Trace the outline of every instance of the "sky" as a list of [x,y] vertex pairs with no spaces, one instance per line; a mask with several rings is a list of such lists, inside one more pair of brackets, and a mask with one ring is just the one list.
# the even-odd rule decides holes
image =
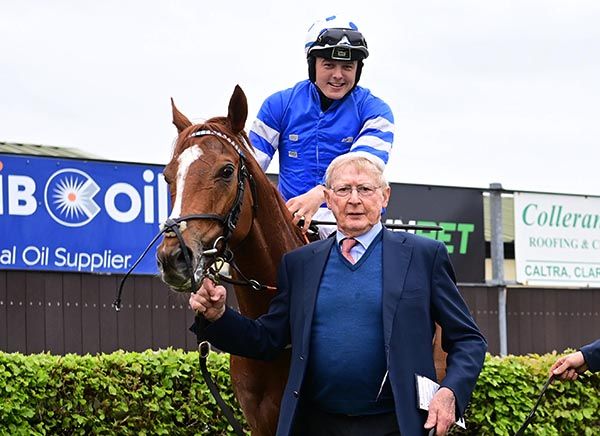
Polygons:
[[[0,141],[74,147],[110,160],[162,164],[169,162],[176,131],[171,122],[170,97],[193,122],[227,113],[228,100],[236,84],[241,85],[249,100],[249,128],[264,98],[307,77],[304,41],[310,23],[338,13],[356,22],[371,49],[359,83],[389,104],[395,116],[395,140],[385,175],[393,182],[486,188],[500,182],[505,189],[531,191],[600,195],[600,2],[593,0],[445,0],[345,1],[330,7],[321,1],[245,0],[216,1],[184,0],[53,0],[0,0]],[[272,164],[268,172],[277,172],[277,164]]]

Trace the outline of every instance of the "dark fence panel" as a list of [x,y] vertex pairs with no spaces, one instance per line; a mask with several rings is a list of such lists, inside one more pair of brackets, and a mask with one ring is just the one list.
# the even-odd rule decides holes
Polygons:
[[7,350],[8,345],[7,342],[7,334],[8,330],[7,315],[7,275],[6,271],[0,271],[0,350]]
[[600,289],[551,289],[529,288],[509,288],[507,299],[508,348],[510,354],[541,353],[546,353],[554,350],[561,351],[567,348],[575,348],[600,338]]
[[117,314],[112,307],[118,285],[122,277],[114,275],[97,275],[74,273],[23,271],[0,271],[0,349],[9,352],[36,353],[46,351],[56,354],[73,353],[79,354],[105,352],[109,353],[118,349],[133,351],[171,347],[190,349],[196,349],[196,337],[187,330],[193,321],[193,314],[188,307],[188,294],[173,294],[157,277],[143,276],[131,276],[125,284],[122,310]]
[[152,290],[151,301],[153,314],[152,319],[152,348],[156,349],[169,343],[169,318],[168,314],[169,300],[170,297],[168,292],[165,292],[165,286],[159,280],[153,279],[151,282]]
[[[30,271],[0,271],[0,349],[9,352],[37,353],[45,350],[57,354],[110,352],[120,349],[135,351],[172,347],[190,350],[197,348],[195,337],[187,330],[193,321],[193,313],[188,307],[188,295],[172,293],[157,277],[133,276],[125,284],[122,310],[117,314],[111,305],[122,276]],[[544,353],[583,345],[600,337],[600,289],[565,289],[509,288],[507,296],[508,348],[509,354]],[[498,299],[497,288],[462,286],[461,291],[477,323],[487,338],[490,353],[499,353]]]
[[25,297],[26,297],[26,272],[22,271],[14,272],[7,272],[6,280],[7,288],[5,305],[6,309],[6,351],[10,352],[27,351],[27,333]]
[[45,300],[46,289],[45,288],[45,281],[43,276],[34,272],[26,272],[26,276],[25,281],[26,285],[25,300],[25,317],[26,321],[25,328],[27,345],[27,349],[32,353],[36,353],[44,351],[46,347],[45,322],[46,309]]
[[[517,287],[507,289],[507,342],[509,354],[546,353],[556,350],[560,352],[567,348],[575,348],[600,338],[600,289],[550,289]],[[463,287],[461,292],[471,311],[475,320],[488,340],[488,349],[493,354],[499,354],[498,299],[498,292],[496,288],[483,288]]]
[[62,275],[63,279],[63,285],[62,294],[64,310],[64,317],[63,321],[65,336],[64,335],[65,353],[70,353],[83,354],[82,325],[81,299],[82,291],[82,274],[72,273],[73,274],[62,273],[42,273],[45,275],[55,274]]
[[494,354],[499,352],[498,302],[497,291],[495,288],[481,287],[462,287],[460,290],[462,295],[470,310],[472,315],[480,329],[488,341],[488,351]]
[[45,298],[46,303],[45,308],[45,324],[44,328],[45,336],[45,344],[46,349],[54,354],[65,354],[64,325],[63,320],[65,316],[64,314],[63,293],[63,276],[58,274],[53,274],[44,278]]
[[108,353],[119,349],[118,322],[118,315],[112,306],[115,296],[115,291],[118,285],[117,277],[113,276],[106,276],[99,282],[99,301],[100,345],[100,349],[104,352]]
[[98,275],[82,274],[82,309],[82,340],[84,353],[90,353],[94,354],[100,352],[100,320],[99,301],[100,281]]

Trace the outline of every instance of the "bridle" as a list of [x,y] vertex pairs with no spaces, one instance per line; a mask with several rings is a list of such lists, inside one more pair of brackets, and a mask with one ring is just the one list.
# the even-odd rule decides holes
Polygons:
[[[191,214],[175,218],[169,218],[163,223],[159,232],[148,245],[142,254],[131,267],[121,281],[113,306],[118,312],[121,307],[121,297],[125,281],[161,235],[177,237],[183,255],[190,281],[190,290],[198,290],[198,284],[206,276],[216,282],[221,281],[237,285],[248,286],[254,290],[275,290],[275,287],[262,284],[255,280],[246,278],[236,265],[234,261],[234,257],[228,243],[237,226],[242,208],[247,182],[250,187],[252,206],[252,224],[256,215],[258,208],[256,186],[253,178],[248,169],[245,155],[241,147],[229,136],[216,130],[204,129],[191,133],[188,138],[207,136],[214,136],[224,141],[235,149],[239,157],[236,196],[229,211],[224,216],[212,213]],[[182,234],[190,220],[211,220],[219,222],[223,228],[222,234],[215,240],[211,249],[204,250],[201,256],[210,259],[204,265],[198,279],[193,268],[193,264],[185,244]],[[229,263],[242,279],[240,280],[231,279],[219,272],[223,263]]]
[[[188,138],[207,136],[214,136],[223,140],[234,148],[238,155],[239,159],[236,196],[228,213],[224,216],[211,213],[192,214],[176,218],[170,218],[166,220],[162,227],[165,236],[177,236],[184,258],[190,279],[192,292],[198,289],[196,278],[196,273],[193,269],[192,262],[186,249],[182,234],[188,221],[193,220],[213,220],[219,222],[223,228],[223,233],[214,241],[212,249],[203,251],[202,257],[211,257],[211,261],[204,266],[200,277],[200,281],[205,277],[218,278],[226,278],[219,273],[220,267],[224,262],[233,263],[233,254],[228,246],[229,241],[237,226],[241,212],[247,181],[251,189],[252,211],[252,223],[255,217],[258,205],[256,199],[256,189],[254,180],[247,168],[246,158],[243,151],[234,140],[227,135],[215,130],[199,130],[189,135]],[[218,269],[213,267],[219,265]],[[216,256],[220,252],[221,256]]]

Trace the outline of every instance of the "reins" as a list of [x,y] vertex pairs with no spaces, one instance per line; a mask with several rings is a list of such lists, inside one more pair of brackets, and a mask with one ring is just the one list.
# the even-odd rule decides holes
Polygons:
[[[231,250],[227,248],[224,253],[224,255],[221,259],[224,263],[228,263],[242,280],[237,280],[222,274],[219,272],[220,268],[216,268],[216,277],[221,281],[233,285],[250,287],[253,291],[269,291],[273,292],[277,290],[276,286],[262,284],[254,279],[248,279],[233,260],[233,254]],[[211,278],[216,282],[216,281],[212,276]]]
[[529,425],[532,421],[535,413],[546,391],[550,385],[554,378],[554,374],[551,374],[545,383],[540,392],[536,402],[529,415],[523,424],[515,434],[514,436],[522,436],[525,430]]

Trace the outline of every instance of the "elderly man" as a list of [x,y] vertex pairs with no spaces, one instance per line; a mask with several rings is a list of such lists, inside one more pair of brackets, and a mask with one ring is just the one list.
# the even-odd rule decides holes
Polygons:
[[[381,226],[381,212],[390,198],[390,188],[384,178],[382,162],[353,153],[336,157],[327,169],[325,198],[338,223],[335,236],[305,246],[284,255],[279,270],[277,295],[272,301],[268,313],[255,320],[247,319],[225,306],[225,289],[207,280],[190,299],[190,307],[212,322],[202,331],[202,338],[231,353],[258,359],[271,359],[291,342],[292,358],[289,376],[282,400],[277,435],[418,435],[435,426],[437,435],[444,435],[455,420],[465,410],[484,360],[486,341],[478,329],[456,287],[453,272],[445,246],[440,242],[406,233],[388,231]],[[430,404],[428,415],[417,408],[415,373],[435,379],[432,341],[436,322],[442,326],[444,348],[447,352],[447,374]]]

